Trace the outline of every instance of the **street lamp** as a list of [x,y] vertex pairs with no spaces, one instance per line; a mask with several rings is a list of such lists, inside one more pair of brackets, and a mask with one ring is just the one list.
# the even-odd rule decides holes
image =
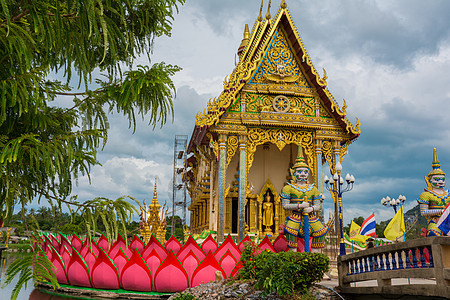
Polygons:
[[346,186],[344,188],[344,178],[341,176],[342,166],[338,161],[335,168],[336,172],[330,179],[326,175],[324,178],[324,182],[327,190],[332,191],[330,192],[336,193],[338,202],[339,231],[340,239],[340,255],[345,255],[346,253],[343,234],[343,223],[342,200],[342,193],[350,191],[353,189],[353,184],[355,181],[355,177],[347,173],[345,177]]
[[406,197],[403,195],[399,195],[397,199],[393,198],[392,199],[388,196],[384,198],[381,199],[381,204],[387,207],[389,207],[389,206],[393,208],[395,213],[397,213],[397,207],[401,205],[406,201]]

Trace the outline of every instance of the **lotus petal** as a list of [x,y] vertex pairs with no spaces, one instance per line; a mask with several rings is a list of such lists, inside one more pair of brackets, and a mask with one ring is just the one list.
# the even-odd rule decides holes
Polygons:
[[188,275],[189,280],[189,284],[191,282],[192,276],[195,270],[198,266],[200,262],[198,258],[195,255],[191,249],[188,254],[185,257],[182,262],[183,266],[185,269]]
[[198,244],[196,242],[192,237],[193,236],[189,236],[188,240],[186,242],[177,254],[178,259],[182,262],[187,255],[191,250],[200,261],[204,259],[205,258],[205,254]]
[[188,276],[185,269],[172,251],[169,251],[168,255],[164,261],[159,267],[156,272],[155,277],[154,284],[156,292],[179,292],[183,291],[188,288],[189,284]]
[[153,249],[155,249],[162,261],[163,260],[167,257],[168,254],[167,251],[161,243],[152,235],[148,243],[144,249],[142,253],[142,257],[145,259],[149,256]]
[[88,267],[85,261],[81,256],[79,252],[73,247],[73,252],[71,259],[67,268],[67,274],[68,280],[70,285],[87,287],[91,287],[91,281],[90,272]]
[[120,287],[119,277],[117,268],[114,263],[102,248],[99,253],[99,256],[92,268],[91,279],[92,277],[92,284],[94,288],[101,289],[106,289],[110,290],[119,289]]
[[65,265],[62,258],[53,247],[51,247],[52,257],[51,261],[55,269],[54,268],[55,273],[58,283],[63,284],[68,284],[68,282],[66,270]]
[[178,253],[182,246],[180,242],[172,235],[168,241],[166,242],[165,247],[168,252],[171,250],[173,251],[175,255]]
[[162,261],[160,257],[156,251],[156,249],[153,249],[152,251],[145,261],[146,261],[148,267],[153,277],[152,278],[154,281],[154,276],[156,271],[160,265]]
[[287,243],[287,241],[284,235],[280,234],[275,240],[273,244],[273,246],[275,250],[277,253],[282,252],[284,252],[288,250]]
[[133,254],[125,266],[124,266],[120,277],[123,289],[128,290],[150,292],[152,289],[152,276],[150,271],[147,265],[138,251],[133,250]]
[[120,250],[114,258],[113,260],[118,270],[118,274],[121,274],[124,266],[125,266],[129,259],[128,258],[126,254],[121,250]]
[[104,251],[108,253],[109,249],[109,242],[107,238],[102,234],[97,243],[99,248],[103,249]]
[[205,254],[209,253],[207,252],[211,252],[213,253],[217,250],[218,246],[217,242],[214,239],[211,235],[210,233],[208,236],[203,242],[201,247]]
[[226,276],[223,278],[225,279],[231,276],[231,274],[237,263],[237,261],[235,257],[231,254],[230,250],[227,250],[226,252],[219,261],[220,265],[224,271]]
[[130,244],[130,250],[136,248],[139,253],[143,253],[142,252],[145,247],[144,242],[136,235],[134,235],[134,237]]
[[115,243],[111,246],[111,248],[108,253],[110,257],[115,257],[120,250],[121,249],[129,258],[132,254],[131,251],[128,247],[125,240],[120,233],[118,236],[118,238]]
[[256,252],[259,253],[262,251],[263,251],[267,250],[272,252],[276,252],[271,242],[270,241],[269,236],[268,238],[267,234],[257,247],[258,248]]
[[234,257],[235,257],[236,261],[240,260],[241,253],[232,238],[231,235],[228,235],[224,242],[219,247],[214,254],[215,257],[218,262],[226,252],[228,249]]
[[246,235],[243,240],[239,243],[238,247],[241,252],[241,254],[247,244],[251,244],[252,247],[256,246],[255,245],[253,241],[252,241],[248,235]]
[[74,233],[71,240],[71,246],[79,252],[80,252],[81,248],[82,248],[83,244],[82,240]]
[[223,278],[225,278],[225,273],[211,252],[209,252],[204,259],[199,265],[192,275],[191,286],[192,287],[198,286],[200,284],[215,280],[215,272],[219,270],[222,274]]

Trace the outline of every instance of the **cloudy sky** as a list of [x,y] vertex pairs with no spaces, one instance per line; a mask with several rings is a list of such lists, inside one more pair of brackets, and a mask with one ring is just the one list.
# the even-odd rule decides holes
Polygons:
[[[444,171],[450,172],[450,84],[447,72],[450,68],[450,1],[381,0],[377,1],[324,0],[320,1],[288,0],[287,4],[299,32],[317,70],[327,69],[328,88],[341,105],[346,98],[348,116],[354,125],[357,117],[361,120],[361,137],[349,147],[349,152],[343,163],[343,172],[353,174],[356,178],[354,190],[344,194],[344,223],[360,215],[366,217],[374,211],[378,222],[393,217],[393,210],[380,205],[380,199],[385,196],[396,197],[401,193],[407,197],[406,210],[416,205],[416,199],[425,186],[424,177],[431,169],[433,147],[437,147],[438,155]],[[154,130],[145,120],[139,123],[134,135],[128,128],[128,122],[118,115],[110,116],[111,128],[107,146],[98,156],[102,166],[93,167],[90,186],[86,178],[80,178],[73,191],[82,200],[103,196],[115,199],[122,195],[131,195],[142,201],[152,199],[154,179],[158,175],[158,192],[160,203],[170,202],[174,139],[176,134],[188,135],[192,133],[196,113],[204,108],[207,100],[220,94],[224,77],[232,72],[236,52],[246,23],[251,27],[258,16],[260,0],[188,0],[174,20],[172,36],[156,39],[151,63],[162,61],[180,66],[184,69],[173,78],[177,88],[174,121]],[[272,4],[272,17],[276,12],[281,0],[274,0]],[[332,207],[331,197],[327,195],[325,208]],[[141,58],[135,64],[148,64],[147,59]]]

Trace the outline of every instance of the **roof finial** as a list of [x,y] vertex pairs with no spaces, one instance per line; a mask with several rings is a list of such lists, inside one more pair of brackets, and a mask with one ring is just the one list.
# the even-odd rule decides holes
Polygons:
[[249,31],[248,24],[245,24],[245,27],[243,36],[243,40],[242,40],[240,45],[238,49],[238,55],[242,55],[241,54],[247,45],[249,40],[249,35],[250,37]]
[[155,176],[155,181],[154,188],[153,199],[157,199],[157,176]]
[[282,9],[284,9],[288,6],[287,5],[285,1],[286,0],[282,0],[282,1],[280,5]]
[[266,19],[269,20],[271,19],[270,10],[271,4],[271,0],[269,0],[268,9],[266,15]]
[[260,23],[262,20],[262,12],[263,4],[263,0],[261,0],[261,4],[259,13],[258,20]]

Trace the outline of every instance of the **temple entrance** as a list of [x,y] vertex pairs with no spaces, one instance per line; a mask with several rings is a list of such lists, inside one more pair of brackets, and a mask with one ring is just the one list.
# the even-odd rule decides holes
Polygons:
[[237,197],[233,197],[232,200],[231,206],[232,220],[231,232],[234,233],[238,233],[238,223],[239,213],[238,215],[239,200]]

